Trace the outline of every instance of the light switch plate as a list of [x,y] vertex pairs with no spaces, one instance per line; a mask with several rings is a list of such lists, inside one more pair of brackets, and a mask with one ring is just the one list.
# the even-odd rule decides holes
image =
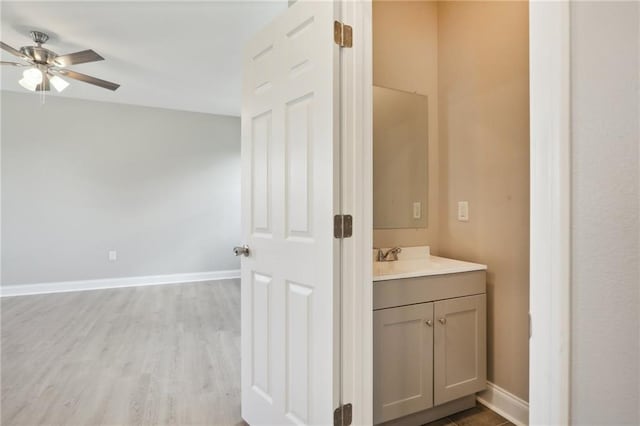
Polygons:
[[421,217],[421,202],[414,202],[413,205],[413,219],[420,219]]
[[469,220],[469,210],[468,201],[459,201],[458,204],[457,219],[460,221],[465,221],[465,222]]
[[117,260],[117,251],[115,250],[110,250],[108,253],[108,257],[109,261],[114,262]]

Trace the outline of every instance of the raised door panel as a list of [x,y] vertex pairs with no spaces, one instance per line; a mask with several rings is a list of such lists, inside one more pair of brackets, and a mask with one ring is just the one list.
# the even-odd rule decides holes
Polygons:
[[474,393],[486,389],[486,298],[485,294],[451,299],[436,302],[434,308],[435,321],[434,326],[434,404],[439,405]]
[[374,391],[374,423],[380,423],[429,408],[433,405],[433,302],[415,305],[374,311],[374,373],[373,377]]

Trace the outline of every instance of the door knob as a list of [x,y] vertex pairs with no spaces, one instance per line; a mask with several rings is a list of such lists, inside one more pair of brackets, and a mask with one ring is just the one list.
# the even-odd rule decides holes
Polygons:
[[445,325],[446,323],[446,318],[442,317],[444,318],[440,318],[439,321],[441,324]]
[[432,320],[426,320],[425,322],[427,326],[431,327],[433,323]]
[[248,257],[250,253],[250,250],[248,245],[245,245],[241,246],[237,246],[233,248],[233,252],[235,256],[239,256],[242,255],[246,257]]

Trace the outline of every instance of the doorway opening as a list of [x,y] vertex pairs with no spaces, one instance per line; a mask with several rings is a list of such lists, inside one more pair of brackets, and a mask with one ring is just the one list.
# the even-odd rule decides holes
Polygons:
[[[373,292],[373,417],[374,423],[421,415],[428,421],[469,407],[463,404],[464,397],[478,393],[478,401],[514,423],[525,424],[528,420],[529,376],[529,249],[530,245],[529,2],[389,2],[372,1],[373,126],[373,247],[380,262],[375,262]],[[408,282],[435,288],[424,294],[404,294],[400,287]],[[448,293],[437,290],[437,280],[445,277],[464,291]],[[386,254],[395,247],[401,248],[396,261],[387,262]],[[475,273],[483,283],[478,289],[469,281]],[[407,305],[424,304],[424,310],[409,312]],[[388,384],[393,376],[401,378],[391,392]],[[431,356],[412,357],[418,348]],[[470,303],[480,293],[487,299]],[[417,266],[426,257],[431,263]],[[452,304],[455,299],[462,304],[460,308]],[[411,389],[426,390],[418,395]],[[394,370],[388,365],[404,365]],[[419,367],[422,376],[413,373]],[[456,264],[446,259],[466,262]]]

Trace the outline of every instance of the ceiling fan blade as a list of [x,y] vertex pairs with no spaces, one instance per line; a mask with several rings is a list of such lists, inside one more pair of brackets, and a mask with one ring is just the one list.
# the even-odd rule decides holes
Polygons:
[[65,69],[61,69],[55,70],[50,70],[54,73],[91,84],[107,89],[114,91],[120,87],[120,85],[115,83],[100,79],[73,71]]
[[19,67],[28,66],[28,64],[24,64],[15,62],[4,61],[0,61],[0,65],[7,65]]
[[0,41],[0,48],[15,56],[20,58],[26,61],[30,61],[33,59],[28,56],[22,52],[10,46],[5,43]]
[[43,74],[43,80],[41,84],[37,85],[35,91],[50,91],[50,87],[49,76],[45,74],[44,76]]
[[99,61],[103,60],[105,59],[94,51],[89,49],[82,51],[64,55],[58,56],[54,59],[55,64],[62,67],[78,64]]

